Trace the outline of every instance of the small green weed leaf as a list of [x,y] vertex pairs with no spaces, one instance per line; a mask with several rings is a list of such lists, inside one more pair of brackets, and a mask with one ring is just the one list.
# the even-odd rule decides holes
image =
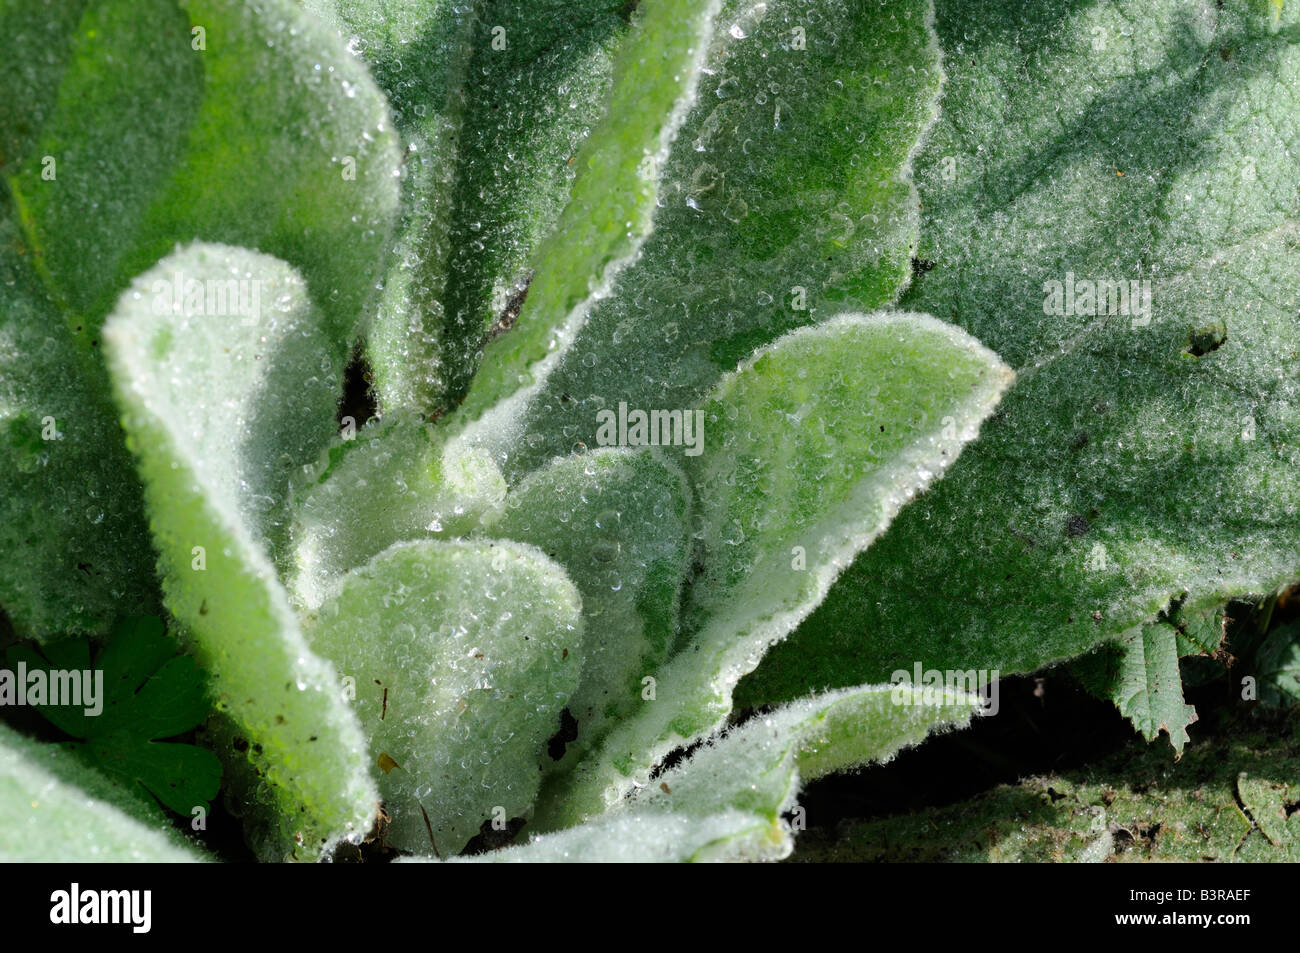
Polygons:
[[[550,749],[547,766],[567,770],[615,724],[632,716],[644,705],[649,680],[667,659],[677,634],[679,591],[687,571],[689,498],[682,471],[651,451],[608,449],[561,459],[531,475],[510,493],[504,516],[486,529],[491,534],[533,544],[561,564],[583,595],[584,653],[581,684],[569,703],[569,726]],[[538,815],[562,808],[543,797]]]
[[1265,639],[1256,652],[1257,677],[1259,682],[1259,696],[1262,701],[1278,706],[1292,706],[1300,703],[1300,623],[1292,623],[1278,627]]
[[1178,653],[1180,657],[1197,655],[1212,656],[1222,648],[1225,640],[1229,620],[1223,604],[1216,600],[1209,605],[1199,606],[1188,605],[1185,601],[1177,602],[1168,615],[1169,622],[1176,629]]
[[[1293,807],[1300,799],[1300,784],[1253,776],[1244,771],[1239,774],[1236,786],[1242,805],[1272,847],[1284,849],[1291,861],[1300,858],[1300,813]],[[1268,771],[1270,766],[1260,766]]]
[[120,785],[89,768],[70,751],[23,737],[6,726],[0,724],[0,860],[7,862],[79,863],[98,862],[197,862],[208,858],[184,841],[154,804],[146,820],[140,818],[140,803]]
[[464,535],[503,506],[506,484],[490,457],[418,418],[397,411],[365,426],[352,435],[338,439],[299,483],[291,516],[290,590],[305,609],[315,609],[337,588],[346,572],[360,566],[395,542],[425,537],[451,539]]
[[[1177,598],[1171,603],[1170,607],[1158,615],[1156,621],[1166,621],[1175,629],[1177,653],[1180,659],[1180,679],[1185,689],[1205,684],[1218,678],[1227,666],[1233,665],[1233,654],[1241,655],[1248,639],[1251,647],[1257,643],[1257,635],[1245,635],[1243,626],[1234,626],[1232,637],[1234,653],[1228,652],[1229,628],[1236,620],[1229,615],[1229,606],[1216,597],[1203,604],[1191,604],[1184,598]],[[1238,606],[1245,609],[1239,601]]]
[[[935,668],[1031,670],[1121,637],[1154,620],[1175,597],[1206,608],[1238,595],[1267,593],[1299,575],[1300,384],[1291,359],[1300,329],[1300,239],[1293,201],[1277,197],[1296,181],[1300,129],[1293,120],[1300,72],[1300,5],[1287,4],[1277,31],[1259,3],[1235,0],[1192,6],[1170,0],[1075,5],[993,0],[939,0],[936,27],[949,57],[943,111],[917,161],[923,208],[921,257],[933,263],[901,302],[962,325],[1017,369],[1018,381],[983,434],[934,492],[903,513],[886,538],[857,560],[799,634],[777,649],[742,698],[751,703],[797,697],[808,688],[875,681],[919,658]],[[1169,709],[1153,721],[1179,731],[1176,682],[1168,686]]]
[[589,772],[567,798],[571,811],[591,812],[635,782],[644,782],[651,767],[675,746],[718,728],[731,710],[734,684],[757,665],[769,645],[783,638],[819,603],[844,565],[883,532],[896,514],[954,461],[996,403],[1013,376],[997,357],[958,329],[925,315],[885,313],[870,316],[844,315],[816,327],[799,329],[760,351],[722,381],[702,409],[704,453],[684,458],[695,499],[696,568],[683,595],[683,643],[671,661],[655,674],[658,700],[642,703],[639,715],[617,726],[599,752],[599,771]]
[[308,629],[312,648],[332,660],[355,687],[354,709],[368,738],[371,757],[380,769],[379,786],[390,821],[386,836],[391,845],[418,853],[448,856],[460,852],[485,823],[506,823],[531,812],[547,742],[560,725],[560,712],[577,686],[582,664],[581,598],[560,567],[535,548],[506,541],[457,542],[421,541],[394,545],[348,576],[338,594],[323,605]]
[[[210,674],[219,712],[245,740],[244,751],[222,744],[229,784],[237,788],[251,776],[238,762],[253,759],[255,788],[236,792],[275,821],[261,827],[256,850],[268,858],[312,858],[343,836],[364,836],[373,821],[377,797],[364,763],[364,740],[330,665],[309,651],[273,566],[268,546],[291,472],[316,458],[333,430],[337,379],[330,340],[298,274],[269,256],[221,246],[197,245],[170,256],[129,288],[103,334],[127,436],[143,480],[166,602],[200,663]],[[185,306],[157,314],[155,286],[180,270],[204,287],[230,279],[257,281],[271,306],[250,320],[197,313]]]
[[1076,662],[1075,669],[1086,686],[1100,697],[1111,699],[1147,741],[1152,741],[1164,730],[1171,743],[1180,756],[1188,738],[1186,727],[1197,719],[1195,708],[1184,702],[1179,666],[1178,631],[1167,622],[1161,621],[1137,627],[1101,650]]
[[523,846],[485,855],[483,861],[560,861],[777,860],[789,855],[793,845],[791,825],[782,816],[793,810],[800,785],[830,773],[886,759],[901,749],[921,742],[934,730],[964,725],[981,706],[979,697],[944,691],[927,694],[924,688],[885,685],[846,690],[796,702],[747,723],[714,740],[601,817],[574,828],[542,836]]
[[[63,639],[39,650],[29,645],[19,644],[9,647],[4,654],[7,671],[0,678],[4,679],[6,704],[16,704],[17,691],[27,692],[27,703],[36,708],[46,720],[70,736],[84,739],[91,730],[86,725],[95,725],[95,718],[86,714],[88,709],[98,708],[101,714],[105,704],[96,705],[88,698],[83,699],[84,689],[95,692],[94,684],[88,686],[78,677],[67,685],[68,697],[76,699],[77,704],[57,705],[47,703],[56,690],[47,680],[51,669],[72,673],[91,671],[91,647],[88,639]],[[42,672],[45,678],[40,687],[24,685],[23,672]],[[100,695],[99,702],[107,701]]]
[[492,409],[479,431],[493,444],[501,446],[507,434],[518,431],[528,401],[537,393],[586,320],[591,303],[608,293],[615,276],[635,257],[653,226],[661,167],[695,97],[720,0],[642,0],[632,29],[620,44],[607,109],[575,156],[577,171],[570,198],[554,230],[539,246],[533,258],[535,274],[514,329],[489,343],[459,413],[464,422],[473,422]]
[[[222,768],[218,757],[208,749],[186,744],[167,744],[150,741],[133,727],[120,731],[97,734],[84,744],[84,753],[89,762],[111,776],[139,785],[155,796],[166,808],[189,820],[199,808],[206,814],[221,785]],[[171,689],[176,689],[177,664],[160,673],[161,678],[173,681]],[[192,669],[193,661],[185,663]]]
[[64,673],[91,673],[94,679],[102,678],[102,692],[92,707],[87,696],[74,705],[41,704],[36,709],[53,724],[80,742],[69,746],[94,767],[129,786],[140,785],[171,811],[188,818],[197,806],[207,811],[220,785],[221,765],[213,752],[191,745],[158,742],[194,729],[207,718],[210,707],[205,677],[189,656],[176,654],[178,647],[157,618],[127,619],[116,626],[107,644],[92,661],[87,640],[66,640],[52,644],[41,653],[21,645],[8,650],[6,658],[11,672],[20,661],[29,673],[41,670],[49,680],[51,669]]
[[892,304],[909,279],[920,224],[916,193],[910,181],[910,156],[936,112],[942,70],[925,0],[879,3],[827,0],[812,10],[793,0],[728,0],[719,16],[699,94],[665,163],[655,226],[636,263],[619,275],[608,297],[594,304],[586,325],[536,401],[507,469],[508,480],[570,450],[575,439],[594,446],[600,407],[683,408],[696,406],[718,379],[754,351],[791,330],[849,310],[872,311]]

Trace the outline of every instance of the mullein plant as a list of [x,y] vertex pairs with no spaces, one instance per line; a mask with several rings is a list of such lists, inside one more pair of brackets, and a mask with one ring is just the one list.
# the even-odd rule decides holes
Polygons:
[[[52,745],[0,727],[0,847],[9,859],[211,859],[193,838],[218,795],[261,860],[318,860],[372,836],[416,858],[453,859],[484,830],[511,844],[473,860],[778,859],[791,851],[802,782],[888,757],[984,710],[979,693],[898,679],[912,669],[1025,672],[1068,660],[1148,737],[1188,741],[1178,658],[1219,650],[1228,600],[1269,594],[1298,576],[1296,157],[1300,16],[1266,2],[1069,4],[980,0],[640,0],[404,0],[0,0],[0,481],[0,601],[18,638],[7,658],[34,668],[105,671],[104,722],[57,704],[41,712],[74,741]],[[1136,314],[1097,304],[1099,283],[1147,288]],[[362,368],[377,412],[343,401],[349,369]],[[1287,698],[1300,665],[1289,642],[1269,678]],[[1046,306],[1045,289],[1069,280],[1071,308]]]

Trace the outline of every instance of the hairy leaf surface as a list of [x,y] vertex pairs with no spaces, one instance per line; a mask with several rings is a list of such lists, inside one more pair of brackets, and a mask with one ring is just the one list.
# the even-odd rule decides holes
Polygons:
[[918,743],[934,730],[965,724],[981,705],[977,697],[951,693],[923,694],[923,689],[864,686],[794,703],[752,721],[711,742],[603,816],[574,828],[539,837],[527,844],[486,855],[481,860],[504,862],[625,862],[777,860],[789,855],[793,845],[791,827],[782,815],[794,809],[800,785],[830,773],[889,758],[900,749]]
[[[143,480],[167,607],[181,624],[199,662],[211,673],[218,708],[231,733],[216,749],[224,752],[229,781],[259,820],[252,827],[255,846],[265,858],[314,858],[343,836],[364,836],[373,821],[378,796],[364,763],[364,740],[331,666],[309,650],[269,555],[267,514],[278,511],[291,471],[314,458],[333,431],[336,396],[331,375],[331,343],[321,315],[307,299],[305,281],[283,263],[264,255],[217,245],[196,245],[170,256],[129,288],[105,329],[105,342],[125,428]],[[245,278],[262,282],[273,305],[249,323],[180,309],[156,314],[152,289],[179,269],[203,282]]]
[[0,550],[0,599],[20,630],[42,639],[69,631],[105,629],[117,615],[150,613],[158,607],[137,483],[120,464],[126,459],[100,358],[100,326],[129,280],[181,244],[198,239],[260,249],[298,267],[320,307],[331,346],[322,375],[338,378],[378,275],[397,201],[395,140],[382,95],[330,31],[287,0],[113,0],[43,4],[0,2],[0,216],[4,237],[0,306],[4,373],[0,472],[27,474],[28,487],[5,489],[7,538]]
[[530,259],[539,242],[552,230],[569,196],[578,167],[575,156],[601,114],[611,84],[614,57],[628,26],[624,0],[540,0],[524,4],[508,0],[384,2],[377,0],[304,0],[304,5],[340,30],[350,49],[368,64],[389,98],[406,146],[403,221],[368,347],[381,401],[387,409],[444,410],[462,398],[489,338],[516,318],[531,276]]
[[[1300,7],[1286,4],[1275,27],[1261,5],[1240,0],[1191,5],[1168,0],[1079,5],[945,1],[938,4],[937,29],[949,56],[944,111],[917,163],[924,208],[921,255],[932,263],[903,302],[961,325],[1017,368],[1018,383],[960,464],[848,571],[798,635],[775,652],[744,699],[796,698],[806,689],[875,680],[918,659],[935,668],[1029,670],[1077,654],[1151,621],[1175,599],[1189,612],[1212,609],[1236,594],[1265,594],[1299,574],[1300,383],[1292,357],[1300,327],[1300,249],[1295,196],[1300,129],[1295,120],[1300,60]],[[1117,283],[1150,282],[1150,309],[1142,285],[1123,308]],[[1108,295],[1088,301],[1082,281],[1116,283]]]
[[423,538],[453,539],[465,535],[501,507],[505,498],[505,483],[490,457],[409,414],[395,412],[334,443],[295,489],[291,518],[290,589],[304,608],[315,609],[338,587],[347,571],[358,567],[395,542]]
[[325,604],[308,630],[313,649],[333,660],[355,686],[354,709],[368,737],[388,820],[386,839],[391,845],[424,854],[455,855],[489,822],[504,823],[529,814],[540,780],[539,764],[547,741],[559,725],[560,712],[577,685],[582,663],[581,597],[560,568],[533,547],[507,542],[426,542],[397,543],[351,574],[336,597]]
[[576,440],[595,446],[597,411],[625,401],[635,409],[695,407],[719,378],[758,348],[791,330],[848,310],[872,311],[893,303],[909,278],[918,229],[917,197],[910,180],[910,155],[935,113],[942,71],[924,0],[864,4],[839,0],[808,6],[789,0],[730,0],[720,13],[699,94],[665,162],[654,231],[636,262],[618,277],[608,297],[596,303],[583,330],[534,404],[522,439],[505,467],[509,481],[557,454],[570,452]]
[[[681,469],[653,452],[610,449],[558,460],[528,478],[510,493],[504,514],[486,532],[534,544],[560,563],[583,595],[584,655],[581,682],[568,707],[569,722],[549,752],[548,766],[570,771],[582,753],[597,745],[611,727],[640,710],[649,683],[670,654],[677,634],[680,590],[687,571],[689,496]],[[559,809],[543,797],[543,811]]]
[[721,382],[702,409],[705,453],[685,460],[694,495],[695,566],[683,595],[682,645],[657,674],[655,699],[641,701],[639,714],[616,727],[565,794],[565,808],[574,819],[597,810],[636,783],[644,783],[651,767],[675,746],[718,728],[731,710],[735,683],[758,664],[769,645],[785,637],[818,603],[850,559],[880,535],[903,506],[945,471],[994,407],[1012,375],[997,357],[963,332],[925,315],[886,313],[875,315],[845,315],[820,326],[795,331],[759,352]]
[[91,770],[70,752],[23,737],[6,726],[0,725],[0,859],[7,863],[24,862],[56,863],[139,862],[170,863],[204,861],[203,854],[184,842],[161,812],[147,822],[140,819],[140,808],[135,798],[115,783]]

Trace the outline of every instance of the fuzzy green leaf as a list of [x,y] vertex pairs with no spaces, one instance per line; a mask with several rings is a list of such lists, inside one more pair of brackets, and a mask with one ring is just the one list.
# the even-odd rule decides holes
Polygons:
[[0,859],[4,862],[80,863],[97,862],[195,862],[206,858],[186,843],[160,813],[146,822],[137,818],[139,804],[119,786],[88,768],[70,752],[20,736],[6,726],[0,725]]
[[[253,790],[238,791],[254,812],[274,819],[255,834],[262,856],[311,858],[343,836],[363,836],[373,820],[377,796],[363,762],[364,740],[330,665],[308,650],[267,549],[291,471],[314,459],[333,431],[336,397],[330,341],[322,318],[307,299],[304,281],[286,265],[268,256],[223,246],[197,245],[170,256],[128,289],[103,334],[127,434],[143,479],[167,606],[180,623],[196,657],[212,677],[218,710],[241,736],[257,772]],[[183,302],[176,312],[158,305],[173,303],[167,285],[178,270],[206,287],[231,278],[258,282],[266,306],[252,319],[197,313]],[[248,777],[235,746],[221,745],[229,780],[237,789]]]
[[[46,41],[68,50],[63,72],[10,73],[3,95],[48,101],[52,82],[58,91],[21,157],[6,169],[9,188],[17,198],[27,236],[54,297],[65,306],[87,346],[124,285],[177,244],[197,239],[255,247],[291,262],[302,271],[325,315],[335,345],[346,350],[371,293],[397,201],[395,140],[382,97],[365,72],[326,28],[285,0],[109,0],[88,5],[79,23],[66,19]],[[13,58],[27,58],[32,34],[1,32]],[[158,95],[167,90],[167,108],[159,108]],[[57,160],[50,179],[45,155]]]
[[728,0],[719,16],[700,93],[664,165],[654,229],[636,261],[617,278],[608,297],[592,306],[588,322],[533,406],[523,436],[506,465],[509,481],[580,441],[593,446],[601,407],[682,408],[695,406],[725,371],[782,334],[846,310],[870,311],[893,304],[910,276],[919,216],[909,157],[935,115],[941,73],[926,0],[895,0],[885,3],[826,0],[811,8],[794,0]]
[[[667,660],[677,634],[679,593],[687,568],[688,494],[680,468],[651,452],[610,449],[558,460],[533,474],[510,493],[504,516],[489,526],[488,533],[533,544],[560,563],[583,595],[584,653],[581,684],[568,705],[571,724],[549,753],[547,766],[570,771],[581,755],[602,739],[609,727],[633,715],[642,706],[645,681]],[[538,815],[564,809],[543,796]],[[564,782],[551,781],[562,794]]]
[[27,474],[28,486],[5,490],[0,599],[22,633],[42,638],[74,630],[104,630],[116,615],[156,611],[157,597],[138,484],[130,475],[99,354],[100,324],[129,280],[180,244],[199,239],[261,249],[297,266],[319,302],[330,340],[328,376],[338,378],[377,278],[396,204],[398,156],[382,96],[329,30],[285,0],[111,0],[41,4],[7,0],[0,4],[0,231],[0,380],[0,472]]
[[628,25],[625,0],[472,0],[466,3],[426,0],[397,4],[365,0],[305,0],[304,5],[338,27],[390,97],[396,122],[408,144],[403,226],[367,348],[384,408],[447,409],[462,398],[496,324],[514,320],[531,276],[530,257],[558,220],[578,169],[576,154],[598,120],[610,88],[615,53]]
[[490,821],[505,822],[529,814],[540,781],[539,762],[560,721],[560,712],[577,686],[582,660],[581,598],[562,570],[535,548],[505,541],[461,542],[421,541],[394,545],[348,576],[337,596],[324,604],[308,630],[312,648],[331,659],[355,685],[354,709],[369,739],[371,756],[381,771],[379,786],[390,821],[385,838],[391,845],[420,853],[456,854]]
[[103,368],[78,347],[28,256],[23,255],[17,220],[7,195],[0,192],[0,603],[20,634],[42,640],[72,632],[103,632],[117,614],[156,612],[158,599],[142,499]]
[[619,725],[594,757],[596,764],[566,795],[566,806],[576,821],[645,778],[652,766],[675,746],[718,728],[730,711],[735,683],[755,667],[770,644],[785,637],[821,600],[842,568],[882,533],[901,508],[950,466],[997,402],[1012,376],[999,359],[964,332],[924,315],[887,313],[870,316],[848,315],[788,335],[759,352],[723,380],[703,408],[703,454],[684,458],[695,496],[696,571],[683,598],[683,642],[673,659],[656,673],[655,699],[642,701],[639,715]]
[[535,277],[514,329],[490,343],[460,411],[461,421],[480,421],[479,432],[492,447],[500,447],[520,428],[525,410],[586,321],[591,303],[607,294],[616,275],[634,259],[652,228],[659,191],[659,174],[682,123],[692,107],[721,0],[643,0],[633,29],[620,45],[607,109],[574,160],[578,170],[569,200],[553,232],[542,242],[534,256]]
[[[1300,783],[1296,783],[1292,774],[1290,781],[1280,781],[1251,775],[1242,770],[1238,777],[1236,786],[1242,805],[1249,813],[1260,831],[1271,845],[1293,862],[1300,857],[1300,815],[1294,806],[1300,797]],[[1259,766],[1272,775],[1276,769],[1268,765]]]
[[290,589],[303,608],[314,609],[336,590],[346,572],[358,567],[395,542],[423,538],[451,539],[469,533],[479,522],[499,510],[505,499],[506,485],[490,457],[418,419],[398,412],[368,424],[356,433],[336,440],[296,490],[291,518]]
[[[1152,621],[1175,599],[1189,611],[1212,609],[1236,594],[1263,594],[1300,574],[1300,444],[1300,384],[1291,359],[1300,331],[1300,231],[1290,191],[1300,162],[1300,128],[1294,121],[1300,84],[1300,5],[1287,5],[1276,30],[1259,3],[1236,0],[1190,6],[1173,0],[1134,0],[1105,4],[941,0],[936,17],[940,40],[951,52],[943,114],[917,163],[924,210],[921,255],[932,263],[902,302],[960,324],[1017,368],[1018,382],[980,438],[935,491],[906,511],[880,543],[858,559],[798,635],[773,653],[744,699],[749,702],[796,697],[808,688],[871,681],[922,658],[928,667],[1025,671],[1077,654]],[[1122,314],[1115,294],[1101,304],[1064,291],[1069,281],[1151,282],[1149,310],[1140,289]]]
[[483,860],[507,862],[624,862],[726,860],[777,860],[789,855],[793,845],[791,826],[781,815],[792,810],[801,784],[831,773],[889,758],[900,749],[920,742],[934,730],[964,725],[981,706],[978,697],[947,692],[927,697],[923,688],[876,686],[847,690],[797,702],[746,724],[713,741],[603,816],[580,826],[537,838],[526,845],[486,855]]

